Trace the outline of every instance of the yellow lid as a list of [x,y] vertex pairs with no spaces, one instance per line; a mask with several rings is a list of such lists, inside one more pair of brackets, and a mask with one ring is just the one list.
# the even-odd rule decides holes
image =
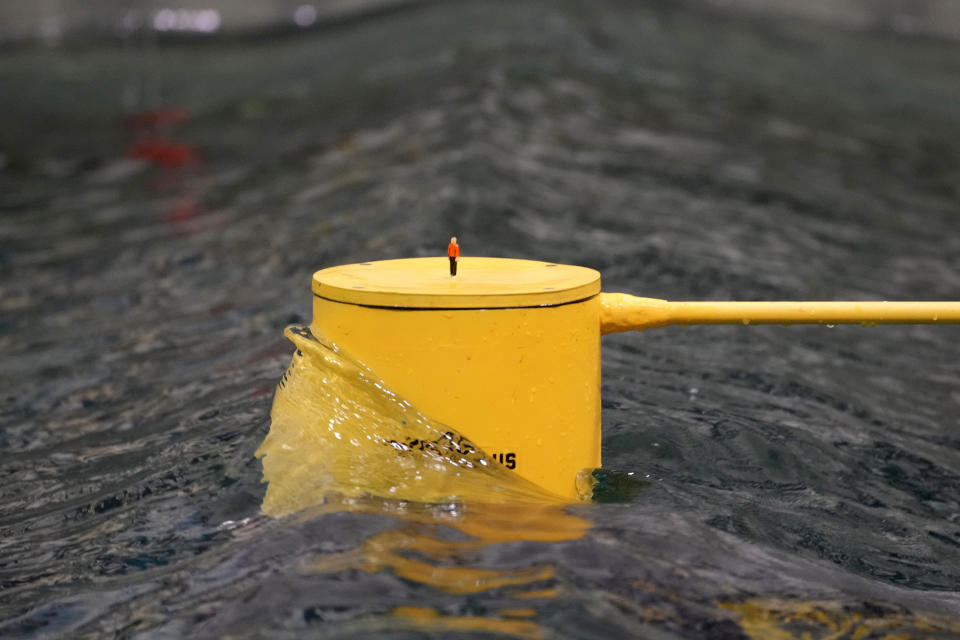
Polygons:
[[595,270],[583,267],[527,260],[483,257],[460,257],[456,279],[450,276],[448,259],[444,256],[390,260],[338,266],[314,272],[312,290],[315,295],[334,301],[369,306],[405,308],[463,309],[550,306],[573,302],[595,296],[600,290],[600,274]]

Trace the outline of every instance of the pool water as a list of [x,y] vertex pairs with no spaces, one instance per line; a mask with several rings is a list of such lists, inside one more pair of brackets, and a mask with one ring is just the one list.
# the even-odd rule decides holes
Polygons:
[[[605,290],[676,299],[957,299],[960,291],[960,47],[954,42],[736,13],[696,3],[574,3],[429,3],[297,35],[127,48],[105,43],[58,49],[9,48],[0,59],[0,381],[0,637],[361,637],[678,638],[947,638],[960,636],[960,330],[956,327],[672,327],[606,337],[603,349],[603,468],[594,503],[578,505],[401,500],[344,492],[271,513],[258,450],[267,438],[273,394],[296,350],[283,329],[310,322],[312,271],[336,264],[442,253],[450,236],[457,235],[464,255],[497,255],[585,265],[602,271]],[[123,118],[127,95],[154,119]]]

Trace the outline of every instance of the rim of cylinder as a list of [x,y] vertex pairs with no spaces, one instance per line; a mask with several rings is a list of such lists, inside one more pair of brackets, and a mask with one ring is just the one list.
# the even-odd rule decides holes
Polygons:
[[600,272],[584,267],[539,261],[504,258],[467,256],[459,259],[456,278],[450,276],[449,260],[445,257],[410,258],[359,263],[325,268],[314,273],[312,287],[314,295],[333,301],[366,306],[411,309],[478,309],[553,306],[571,303],[589,298],[600,292]]

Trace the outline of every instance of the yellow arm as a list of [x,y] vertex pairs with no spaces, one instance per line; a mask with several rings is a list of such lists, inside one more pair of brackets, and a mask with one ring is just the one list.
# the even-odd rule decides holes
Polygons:
[[872,301],[866,302],[851,301],[839,302],[807,301],[787,302],[727,302],[723,301],[677,302],[618,293],[601,293],[601,334],[645,329],[675,324],[685,325],[704,324],[865,324],[907,324],[960,323],[960,301],[905,302]]

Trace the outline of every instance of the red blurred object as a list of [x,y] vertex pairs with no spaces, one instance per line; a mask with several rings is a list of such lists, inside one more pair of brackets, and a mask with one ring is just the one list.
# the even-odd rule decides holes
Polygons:
[[174,194],[176,200],[161,214],[163,221],[180,232],[193,233],[200,229],[197,224],[205,212],[200,204],[198,189],[202,191],[202,182],[198,184],[196,178],[202,165],[200,155],[195,145],[172,141],[170,134],[173,128],[189,119],[191,115],[187,108],[173,106],[135,113],[124,118],[123,122],[133,133],[134,140],[127,149],[128,157],[146,162],[159,169],[151,179],[151,186],[157,192]]
[[199,164],[200,160],[196,148],[189,144],[176,143],[166,139],[150,137],[138,140],[131,145],[128,151],[128,156],[132,158],[142,160],[161,167],[176,168]]
[[162,126],[171,126],[179,124],[189,119],[190,115],[189,111],[185,108],[181,107],[170,107],[159,109],[146,111],[130,115],[124,118],[124,122],[129,128],[136,129],[143,129],[156,128]]

